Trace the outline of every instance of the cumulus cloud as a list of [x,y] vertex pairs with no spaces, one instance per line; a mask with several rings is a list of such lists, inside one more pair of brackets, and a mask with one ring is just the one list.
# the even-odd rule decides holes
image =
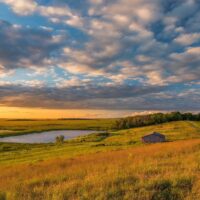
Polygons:
[[37,5],[36,1],[30,0],[0,0],[0,2],[2,2],[8,4],[10,7],[11,5],[12,10],[16,13],[20,15],[27,15],[31,14],[36,11],[38,4]]
[[76,13],[69,8],[70,7],[64,6],[65,7],[57,6],[38,6],[37,10],[39,13],[40,14],[49,18],[50,20],[51,21],[55,23],[63,23],[76,27],[82,27],[83,25],[83,19]]
[[[192,0],[165,1],[161,0],[117,0],[87,0],[81,8],[73,3],[69,3],[57,1],[51,1],[47,4],[31,0],[0,0],[4,4],[8,5],[15,14],[21,17],[42,17],[48,20],[46,27],[43,22],[36,27],[12,24],[2,20],[0,22],[0,78],[5,77],[1,82],[1,102],[8,105],[49,107],[80,108],[91,108],[130,109],[165,109],[186,108],[190,109],[199,108],[197,102],[199,95],[196,84],[200,78],[200,62],[199,57],[200,49],[200,7],[198,1]],[[36,74],[28,74],[33,79],[14,83],[10,80],[4,79],[16,69],[28,69],[34,69]],[[36,76],[46,76],[42,83]],[[187,105],[189,96],[191,97],[191,105]],[[27,100],[33,98],[35,103]],[[34,96],[39,97],[38,101]],[[15,90],[18,92],[16,96]]]
[[59,37],[53,35],[52,31],[42,28],[36,28],[24,27],[16,25],[13,25],[5,21],[0,20],[0,47],[1,45],[0,52],[0,65],[5,69],[25,68],[30,67],[37,67],[50,66],[54,64],[52,54],[60,49],[65,38]]
[[13,11],[14,12],[19,15],[24,16],[36,14],[38,14],[42,16],[48,17],[50,21],[54,22],[55,23],[64,23],[73,26],[81,27],[83,25],[81,17],[77,13],[72,10],[66,5],[62,6],[60,5],[56,6],[54,3],[54,6],[45,6],[41,5],[34,0],[0,0],[0,2],[4,3],[10,6]]
[[10,81],[0,81],[0,86],[18,86],[22,87],[21,86],[36,88],[40,88],[45,86],[44,82],[43,81],[35,80],[16,80],[18,81],[14,81],[16,82],[14,83]]
[[173,59],[177,60],[182,63],[184,64],[188,63],[186,64],[192,65],[193,63],[197,64],[196,63],[198,64],[194,66],[199,67],[198,63],[200,60],[199,54],[200,52],[200,47],[190,47],[186,49],[187,50],[181,53],[174,53],[170,55]]
[[181,35],[176,38],[175,39],[174,41],[183,45],[190,45],[199,41],[200,39],[200,33],[191,33],[189,34],[185,34]]

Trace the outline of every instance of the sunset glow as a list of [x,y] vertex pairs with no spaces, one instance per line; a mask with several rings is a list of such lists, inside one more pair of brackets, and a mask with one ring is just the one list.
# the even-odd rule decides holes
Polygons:
[[29,119],[33,118],[38,119],[48,119],[67,118],[113,118],[117,117],[126,116],[133,114],[132,112],[126,110],[124,111],[117,111],[97,110],[84,110],[72,109],[68,110],[62,109],[64,110],[57,109],[53,109],[27,108],[7,107],[1,107],[0,110],[0,118],[14,118]]

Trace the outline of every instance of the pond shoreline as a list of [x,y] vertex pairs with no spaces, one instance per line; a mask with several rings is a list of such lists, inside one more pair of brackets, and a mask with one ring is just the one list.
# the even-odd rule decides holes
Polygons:
[[5,134],[1,135],[3,134],[0,134],[0,139],[3,138],[7,137],[20,136],[32,134],[38,133],[39,134],[44,132],[59,131],[96,131],[94,132],[101,131],[107,131],[104,129],[98,129],[100,130],[92,129],[62,129],[58,128],[60,129],[46,129],[38,131],[34,131],[20,132],[22,133],[18,132],[14,132],[14,130],[7,130],[7,132],[10,131],[15,133],[11,134],[13,133],[7,135]]
[[73,130],[86,130],[103,131],[107,131],[112,129],[116,119],[105,119],[81,120],[75,119],[77,120],[56,120],[58,119],[52,120],[27,120],[29,121],[23,120],[19,120],[11,121],[7,119],[0,119],[0,138],[11,136],[26,135],[26,134],[39,133],[46,131]]
[[0,140],[1,144],[2,142],[11,143],[27,143],[31,144],[38,143],[50,143],[54,142],[56,137],[62,135],[65,137],[65,140],[73,139],[77,137],[99,132],[98,130],[49,130],[47,131],[35,132],[24,134],[20,134],[12,136],[10,135],[6,137],[1,137]]

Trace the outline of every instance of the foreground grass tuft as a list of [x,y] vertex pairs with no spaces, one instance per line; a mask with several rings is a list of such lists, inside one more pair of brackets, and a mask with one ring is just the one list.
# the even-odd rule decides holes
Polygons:
[[6,193],[4,192],[0,192],[0,200],[6,200]]

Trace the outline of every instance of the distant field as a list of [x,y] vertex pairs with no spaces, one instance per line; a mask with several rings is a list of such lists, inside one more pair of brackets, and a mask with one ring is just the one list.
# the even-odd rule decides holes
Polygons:
[[195,122],[182,121],[178,122],[172,122],[163,124],[124,130],[108,132],[106,135],[103,130],[101,134],[93,134],[86,136],[82,136],[72,140],[67,141],[65,144],[59,146],[55,144],[10,144],[0,143],[0,164],[6,164],[22,162],[36,162],[42,160],[49,159],[57,156],[62,157],[70,158],[81,154],[118,149],[130,148],[134,146],[143,145],[141,142],[141,137],[154,131],[156,131],[165,134],[168,141],[173,141],[189,139],[193,139],[200,138],[200,122]]
[[[140,200],[200,200],[200,192],[200,122],[182,121],[177,122],[172,122],[159,125],[150,126],[117,131],[110,131],[83,136],[68,141],[61,145],[51,144],[0,144],[0,200],[10,199],[13,200],[49,200],[53,199],[58,200],[71,200],[78,199],[82,200],[91,199],[104,200],[115,199],[119,200],[123,199]],[[166,135],[168,142],[161,144],[141,144],[141,136],[156,131]]]
[[57,120],[16,120],[4,119],[0,119],[0,137],[4,137],[10,135],[16,135],[29,133],[34,132],[39,132],[51,130],[66,130],[64,129],[73,130],[107,130],[111,129],[112,126],[116,119],[88,119],[73,120],[75,119]]

